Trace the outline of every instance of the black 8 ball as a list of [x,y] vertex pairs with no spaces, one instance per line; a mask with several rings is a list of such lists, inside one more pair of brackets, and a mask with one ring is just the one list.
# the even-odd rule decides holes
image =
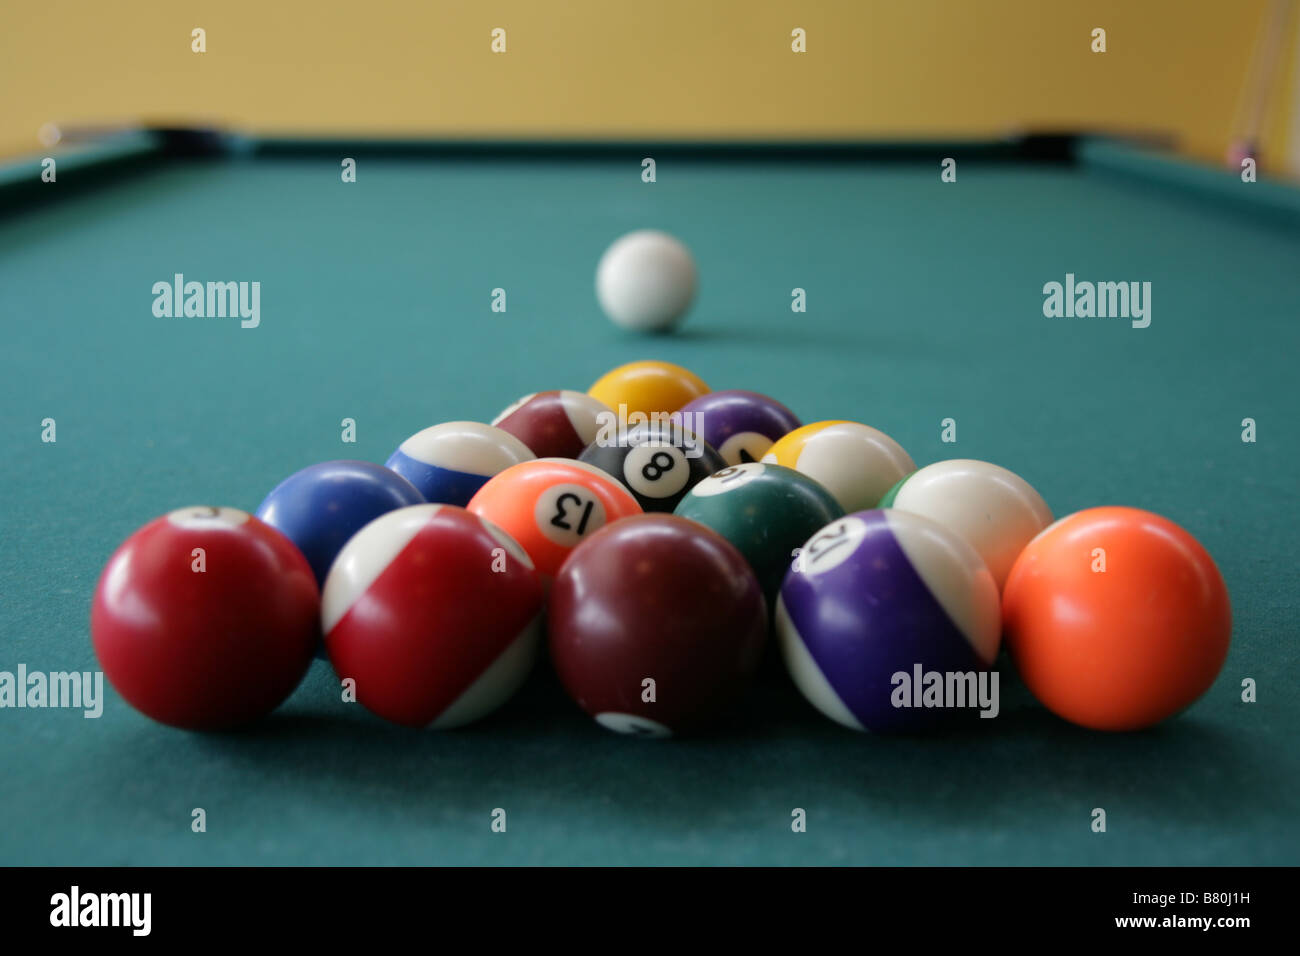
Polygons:
[[630,491],[645,512],[671,512],[694,485],[727,465],[717,451],[689,431],[671,424],[648,423],[627,430],[615,443],[594,442],[580,453],[579,461],[596,467],[614,477]]

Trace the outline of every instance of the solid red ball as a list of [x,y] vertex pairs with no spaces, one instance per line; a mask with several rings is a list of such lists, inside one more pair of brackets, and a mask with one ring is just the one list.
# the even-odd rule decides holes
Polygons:
[[311,568],[302,554],[283,534],[247,513],[231,508],[189,507],[159,517],[132,534],[110,558],[97,584],[90,623],[94,648],[109,681],[133,707],[159,722],[186,729],[207,730],[238,726],[265,716],[287,698],[304,675],[319,637],[319,594]]

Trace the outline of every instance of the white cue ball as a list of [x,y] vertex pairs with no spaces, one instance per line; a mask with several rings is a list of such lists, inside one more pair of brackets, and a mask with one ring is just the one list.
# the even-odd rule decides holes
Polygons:
[[596,292],[599,303],[610,320],[621,327],[641,331],[661,331],[673,328],[682,318],[693,300],[696,284],[696,268],[690,252],[680,241],[668,234],[657,230],[639,230],[627,234],[614,241],[601,257],[596,274]]

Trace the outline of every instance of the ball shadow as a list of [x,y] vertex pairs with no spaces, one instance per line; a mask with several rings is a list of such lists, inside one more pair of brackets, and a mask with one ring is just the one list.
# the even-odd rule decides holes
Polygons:
[[[541,664],[518,695],[497,713],[470,727],[443,732],[397,728],[342,700],[330,668],[317,665],[289,705],[253,729],[234,734],[190,734],[190,746],[210,765],[235,767],[255,794],[260,783],[300,799],[284,813],[316,808],[347,816],[360,804],[382,807],[384,816],[419,833],[450,812],[476,815],[502,805],[560,827],[615,826],[655,839],[682,839],[744,820],[763,823],[754,839],[781,841],[794,806],[822,819],[892,821],[902,832],[955,833],[976,825],[1015,832],[1025,825],[1026,807],[1048,821],[1077,817],[1084,833],[1091,808],[1180,824],[1255,818],[1262,813],[1286,814],[1270,787],[1223,787],[1223,779],[1252,779],[1264,758],[1243,739],[1186,715],[1141,734],[1105,734],[1078,729],[1043,710],[1005,669],[1002,711],[995,720],[971,719],[933,734],[902,736],[865,735],[834,724],[812,709],[783,674],[766,669],[733,715],[708,733],[668,740],[629,739],[602,729],[569,701],[549,665]],[[142,775],[187,773],[188,767],[160,768],[174,742],[163,743],[144,722],[153,743],[127,742],[104,766],[125,787]],[[870,847],[849,847],[845,852],[870,853]],[[803,859],[791,848],[790,863]]]

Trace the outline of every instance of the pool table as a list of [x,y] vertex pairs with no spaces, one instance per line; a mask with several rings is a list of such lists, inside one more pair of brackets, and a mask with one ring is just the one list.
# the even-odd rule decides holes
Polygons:
[[[856,735],[819,714],[771,667],[728,721],[709,735],[665,741],[631,740],[602,730],[567,698],[545,662],[506,707],[478,725],[446,734],[398,729],[343,701],[329,664],[317,660],[290,700],[262,724],[240,733],[193,734],[151,723],[105,685],[101,717],[69,709],[0,709],[0,864],[1300,864],[1300,696],[1296,682],[1300,316],[1300,193],[1281,182],[1249,182],[1128,143],[1053,135],[990,143],[790,145],[444,143],[305,141],[148,131],[55,152],[57,181],[41,183],[39,161],[14,162],[0,176],[0,392],[2,400],[0,671],[95,671],[88,612],[97,576],[114,547],[146,520],[187,504],[229,505],[251,511],[284,475],[332,457],[383,462],[404,437],[436,421],[491,418],[520,395],[545,388],[585,389],[610,367],[642,357],[682,363],[715,387],[753,389],[779,398],[804,420],[859,419],[894,436],[919,464],[956,456],[996,461],[1027,478],[1059,516],[1097,504],[1125,504],[1157,511],[1189,529],[1218,561],[1232,597],[1234,639],[1220,679],[1190,710],[1146,733],[1091,733],[1056,718],[1033,701],[1003,657],[1001,716],[937,736]],[[648,338],[619,330],[601,316],[592,288],[597,257],[618,234],[647,225],[667,229],[691,246],[701,278],[690,318],[676,334]],[[179,274],[193,281],[260,281],[260,320],[156,316],[154,286]],[[1075,280],[1151,282],[1149,320],[1044,316],[1044,284]],[[1093,808],[1106,809],[1107,833],[1092,832]],[[656,182],[641,180],[644,157],[656,158]],[[806,312],[792,312],[792,289],[806,290]],[[807,811],[807,832],[792,832],[794,809]],[[491,830],[495,809],[507,811],[507,833]],[[195,807],[206,811],[206,833],[191,830]],[[343,182],[343,159],[356,159],[356,182]]]

